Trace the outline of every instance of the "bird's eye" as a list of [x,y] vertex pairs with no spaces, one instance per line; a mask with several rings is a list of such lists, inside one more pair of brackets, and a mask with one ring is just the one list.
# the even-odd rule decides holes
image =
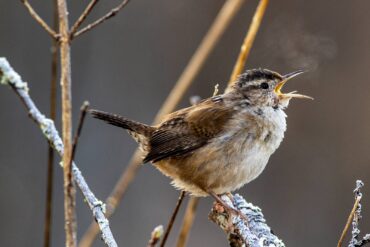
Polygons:
[[269,88],[269,84],[265,82],[264,82],[260,84],[260,87],[263,89],[268,89]]

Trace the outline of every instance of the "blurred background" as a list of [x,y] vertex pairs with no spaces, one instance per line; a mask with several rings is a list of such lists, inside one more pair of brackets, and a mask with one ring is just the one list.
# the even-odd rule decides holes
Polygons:
[[[294,100],[288,109],[288,129],[285,139],[260,177],[239,191],[247,200],[261,207],[270,226],[287,246],[335,246],[354,202],[352,191],[358,178],[365,182],[361,228],[364,233],[370,231],[370,56],[369,1],[321,1],[287,0],[270,2],[247,64],[247,68],[265,67],[285,74],[300,68],[311,70],[288,84],[285,90],[296,90],[314,97],[314,101]],[[72,66],[74,127],[77,123],[80,106],[84,100],[89,100],[93,108],[114,112],[145,123],[150,123],[223,4],[222,0],[153,1],[145,0],[133,0],[117,17],[75,40],[72,49]],[[47,144],[37,126],[27,117],[27,113],[17,96],[7,87],[0,87],[0,246],[42,246],[43,238],[47,158]],[[29,15],[20,1],[4,1],[0,2],[0,56],[4,56],[29,84],[31,95],[42,112],[49,113],[51,40]],[[160,224],[166,225],[179,193],[169,185],[170,181],[150,165],[145,165],[140,170],[110,222],[119,246],[145,246],[154,227]],[[92,189],[99,199],[105,200],[127,164],[137,144],[123,131],[88,117],[86,121],[75,159]],[[190,96],[209,97],[217,82],[223,91],[258,1],[247,0],[229,27],[179,107],[188,106]],[[225,235],[207,216],[214,200],[207,198],[201,200],[194,225],[187,246],[227,246]],[[62,174],[56,159],[55,172],[52,240],[53,246],[64,246]],[[78,191],[77,203],[78,237],[82,235],[92,220],[91,213]],[[52,18],[52,2],[31,1],[36,10],[51,24]],[[117,1],[101,1],[86,23],[104,15]],[[69,1],[70,17],[73,22],[89,1]],[[184,204],[169,239],[168,247],[175,244],[184,209]],[[60,98],[58,95],[58,117],[56,124],[60,130]],[[105,246],[98,238],[93,246]]]

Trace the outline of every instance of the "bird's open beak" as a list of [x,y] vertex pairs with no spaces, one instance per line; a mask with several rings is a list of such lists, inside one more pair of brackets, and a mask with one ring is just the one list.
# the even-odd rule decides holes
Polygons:
[[283,76],[283,80],[277,84],[274,90],[276,94],[280,97],[285,98],[295,98],[310,99],[314,100],[313,99],[312,97],[295,93],[298,91],[295,91],[287,93],[282,93],[281,90],[287,81],[305,72],[304,70],[297,70],[299,71],[294,71],[296,72],[289,73]]

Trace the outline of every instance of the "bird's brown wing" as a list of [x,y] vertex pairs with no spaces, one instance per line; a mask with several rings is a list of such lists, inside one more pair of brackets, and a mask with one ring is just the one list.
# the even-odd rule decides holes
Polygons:
[[150,161],[154,163],[163,159],[185,155],[207,144],[209,140],[221,132],[225,123],[232,117],[232,110],[225,108],[222,102],[214,102],[211,98],[195,106],[184,109],[169,115],[164,122],[159,125],[156,131],[154,131],[149,141],[150,150],[143,162],[148,162]]

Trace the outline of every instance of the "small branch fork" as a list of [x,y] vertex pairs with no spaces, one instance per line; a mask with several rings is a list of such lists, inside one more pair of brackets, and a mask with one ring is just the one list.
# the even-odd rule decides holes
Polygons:
[[361,240],[359,234],[360,236],[359,222],[362,217],[361,212],[362,208],[361,203],[362,196],[361,189],[364,185],[364,184],[361,180],[357,180],[356,183],[356,187],[354,191],[355,196],[355,200],[354,205],[347,220],[346,224],[337,245],[337,247],[341,247],[345,237],[350,227],[350,226],[352,222],[352,235],[348,247],[360,247],[364,246],[369,243],[370,243],[370,234],[366,234]]
[[231,194],[221,196],[221,200],[229,206],[243,213],[248,219],[247,223],[237,215],[233,214],[229,215],[229,211],[225,210],[221,204],[215,202],[209,216],[210,220],[216,223],[227,235],[230,246],[239,247],[285,247],[284,243],[275,235],[267,224],[260,208],[253,205],[245,201],[240,195],[236,194],[232,197]]
[[[39,110],[34,103],[29,94],[28,84],[22,80],[20,76],[13,69],[5,58],[0,58],[0,84],[9,85],[15,92],[19,96],[29,113],[30,118],[38,125],[46,138],[59,155],[62,156],[64,152],[64,145],[56,129],[53,121],[45,117]],[[109,223],[104,214],[105,210],[105,205],[99,200],[95,196],[89,187],[76,164],[73,161],[71,166],[73,178],[76,184],[80,189],[85,198],[102,233],[102,238],[106,245],[110,247],[117,247],[117,246],[109,226]]]
[[[91,30],[100,24],[113,17],[129,3],[129,0],[123,0],[120,4],[113,8],[106,14],[95,21],[89,24],[85,27],[78,31],[78,29],[82,24],[88,16],[99,1],[100,0],[92,0],[87,6],[80,16],[72,26],[69,32],[69,40],[71,40],[82,34]],[[39,25],[53,38],[56,40],[60,40],[60,34],[49,26],[37,13],[30,4],[28,0],[21,0],[21,1],[28,11],[32,18],[34,18]]]

